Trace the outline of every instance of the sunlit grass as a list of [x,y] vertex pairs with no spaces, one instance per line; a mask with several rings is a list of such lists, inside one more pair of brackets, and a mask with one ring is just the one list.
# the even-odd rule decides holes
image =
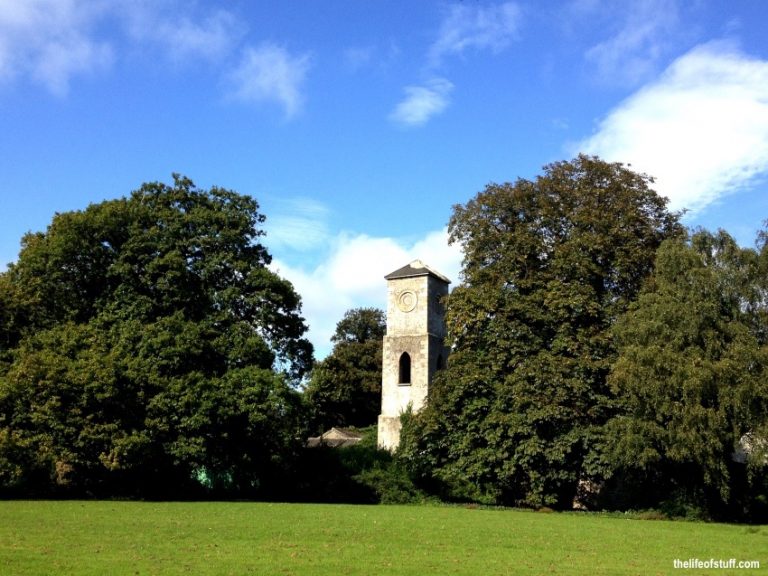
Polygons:
[[91,575],[116,574],[145,575],[171,574],[296,575],[413,575],[608,574],[680,574],[673,567],[674,558],[761,560],[762,570],[741,573],[760,573],[768,569],[768,527],[641,520],[586,514],[546,514],[522,511],[432,506],[368,506],[242,503],[191,503],[0,501],[0,575],[60,574]]

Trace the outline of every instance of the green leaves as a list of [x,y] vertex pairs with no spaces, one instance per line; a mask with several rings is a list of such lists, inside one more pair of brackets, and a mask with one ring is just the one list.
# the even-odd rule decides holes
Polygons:
[[756,315],[757,252],[739,247],[724,231],[713,234],[699,230],[688,241],[681,239],[665,242],[659,250],[654,278],[614,329],[619,348],[619,356],[612,369],[609,381],[622,403],[625,413],[608,423],[607,444],[618,474],[633,470],[645,474],[650,464],[666,473],[667,481],[703,489],[709,496],[712,510],[731,502],[735,475],[733,456],[743,436],[762,427],[768,419],[768,388],[765,377],[768,355],[754,328],[760,321]]
[[57,486],[78,492],[148,494],[169,489],[194,490],[199,470],[227,480],[227,490],[250,493],[284,469],[301,441],[298,394],[287,385],[298,382],[312,366],[312,350],[300,312],[301,302],[291,284],[266,268],[272,258],[261,243],[263,218],[254,199],[221,189],[198,190],[189,179],[176,175],[173,184],[147,183],[127,198],[91,205],[83,211],[57,214],[46,232],[26,235],[19,260],[0,276],[0,475],[0,486],[47,490]]
[[456,206],[449,224],[450,238],[464,247],[463,283],[449,297],[446,316],[452,353],[446,373],[431,393],[429,408],[415,417],[404,457],[413,463],[422,452],[434,463],[433,477],[450,485],[462,475],[475,491],[507,504],[570,506],[578,481],[594,474],[596,432],[617,409],[605,379],[615,355],[610,328],[633,299],[652,270],[656,249],[664,239],[681,234],[678,215],[667,212],[666,201],[650,189],[651,180],[622,166],[582,155],[571,161],[550,164],[536,180],[491,185],[464,206]]
[[373,308],[360,308],[347,311],[339,322],[331,339],[334,344],[333,350],[329,356],[315,366],[305,395],[312,414],[312,428],[322,433],[332,426],[349,426],[364,427],[374,424],[380,411],[383,337],[386,329],[385,315],[381,310]]
[[[579,482],[602,487],[603,505],[637,507],[672,504],[703,509],[708,514],[740,518],[757,501],[766,463],[762,440],[768,423],[766,275],[768,268],[768,235],[761,234],[758,251],[740,248],[727,233],[698,231],[687,239],[677,215],[666,211],[666,201],[652,192],[650,178],[595,158],[580,156],[572,161],[551,164],[536,181],[519,180],[513,184],[491,185],[464,206],[456,206],[449,228],[452,240],[464,247],[464,284],[452,292],[447,307],[447,321],[453,349],[448,368],[432,391],[428,408],[411,419],[403,432],[402,456],[421,480],[437,482],[448,495],[489,498],[508,504],[569,507]],[[747,469],[733,459],[739,451],[747,462]]]

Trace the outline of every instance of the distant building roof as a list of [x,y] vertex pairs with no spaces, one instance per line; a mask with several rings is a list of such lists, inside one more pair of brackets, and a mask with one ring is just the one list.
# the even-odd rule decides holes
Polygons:
[[362,440],[363,435],[360,431],[334,427],[317,437],[310,437],[307,442],[307,447],[313,447],[326,446],[334,448],[347,447],[358,443]]
[[385,280],[424,276],[432,276],[446,283],[450,284],[450,280],[443,275],[417,259],[405,266],[385,276]]

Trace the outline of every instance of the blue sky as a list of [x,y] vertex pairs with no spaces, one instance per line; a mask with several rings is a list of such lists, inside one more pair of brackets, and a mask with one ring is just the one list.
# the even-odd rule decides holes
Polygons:
[[328,337],[347,308],[385,305],[384,275],[418,257],[458,282],[461,252],[446,244],[445,229],[453,204],[466,202],[488,183],[535,177],[545,164],[586,152],[626,163],[657,178],[656,187],[676,209],[688,208],[687,225],[726,229],[749,246],[768,215],[768,2],[757,0],[632,0],[407,1],[385,0],[188,1],[175,0],[0,0],[0,267],[16,259],[22,234],[45,229],[53,214],[130,193],[145,181],[170,181],[172,172],[185,174],[202,187],[219,185],[257,198],[268,219],[266,243],[275,259],[273,267],[292,281],[304,298],[304,310],[319,357],[329,351]]

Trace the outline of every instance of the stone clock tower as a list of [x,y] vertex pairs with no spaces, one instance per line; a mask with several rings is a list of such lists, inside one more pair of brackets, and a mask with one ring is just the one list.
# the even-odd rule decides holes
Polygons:
[[414,412],[420,410],[426,402],[429,386],[435,372],[445,367],[448,351],[444,344],[445,331],[444,312],[442,300],[448,293],[449,279],[416,259],[406,266],[395,271],[385,277],[388,285],[387,316],[387,329],[383,344],[382,393],[382,407],[378,422],[378,447],[390,450],[398,448],[400,434],[400,415],[410,406]]

